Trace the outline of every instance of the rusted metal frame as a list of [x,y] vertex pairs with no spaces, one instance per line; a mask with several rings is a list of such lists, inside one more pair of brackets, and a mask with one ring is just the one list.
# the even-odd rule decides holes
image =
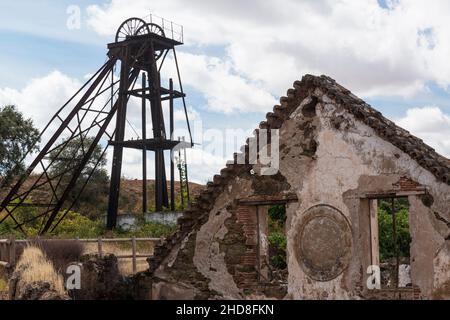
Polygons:
[[[83,133],[86,138],[88,134],[91,129],[97,126],[99,126],[99,123],[103,122],[107,117],[102,118],[100,121],[97,121],[98,117],[96,117],[93,121],[91,126],[82,130],[80,133],[72,136],[68,139],[67,140],[51,149],[47,154],[49,154],[54,151],[60,148],[61,148],[61,152],[67,144],[68,143],[73,140],[81,136]],[[51,165],[50,163],[49,167]]]
[[[85,165],[91,156],[95,147],[98,143],[105,132],[109,124],[117,110],[119,101],[116,101],[116,104],[110,112],[109,116],[104,120],[102,120],[103,124],[100,128],[98,133],[87,154],[83,160],[82,163],[69,184],[64,193],[66,198],[68,194],[75,184],[79,176]],[[58,225],[71,209],[81,195],[89,181],[102,159],[107,149],[107,145],[102,154],[102,155],[85,181],[81,190],[72,202],[71,204],[57,224]],[[51,225],[57,214],[56,210],[54,210],[51,216],[48,220],[45,227],[41,231],[40,233],[44,233],[47,232]],[[131,79],[129,79],[129,83],[133,83],[132,85],[134,86],[138,76],[139,72],[138,71],[131,75]],[[66,199],[62,199],[60,206],[60,208],[65,200]],[[52,228],[52,232],[54,230],[56,226]]]
[[108,147],[108,145],[107,144],[103,151],[101,156],[94,166],[85,182],[84,182],[82,187],[80,191],[70,205],[65,211],[61,217],[57,222],[52,228],[49,232],[53,232],[74,206],[76,202],[80,197],[95,171],[105,155],[107,151]]
[[[116,129],[115,140],[118,142],[123,142],[125,134],[126,118],[126,109],[129,96],[127,93],[130,87],[130,82],[128,77],[126,76],[131,68],[129,61],[129,47],[125,47],[121,53],[122,56],[120,76],[121,82],[120,82],[118,98],[116,102],[117,109],[116,122]],[[111,173],[110,190],[108,202],[107,221],[107,229],[113,229],[116,225],[120,188],[121,170],[122,164],[123,150],[123,146],[114,146],[112,166]]]
[[51,204],[54,196],[58,201],[58,197],[55,188],[54,188],[49,176],[46,169],[41,160],[41,166],[43,169],[43,171],[47,179],[48,183],[49,184],[53,194],[52,199],[50,202]]
[[[179,162],[177,165],[178,171],[179,171],[180,185],[181,205],[181,209],[184,210],[185,207],[184,202],[184,194],[183,179],[182,175],[181,158],[181,151],[179,148],[178,152],[178,156]],[[180,141],[180,138],[177,139]]]
[[[88,110],[90,110],[96,98],[98,98],[101,94],[100,92],[104,85],[105,85],[106,81],[108,78],[110,73],[113,72],[114,64],[111,69],[109,71],[105,76],[102,82],[94,96],[92,97],[88,107],[86,109],[82,108],[85,110],[80,122],[79,113],[77,113],[78,125],[78,127],[80,131],[80,138],[82,141],[81,147],[83,148],[83,154],[84,152],[84,138],[86,138],[88,134],[87,132],[85,136],[86,137],[82,137],[81,130],[81,124],[84,120],[88,113]],[[109,90],[109,85],[108,87],[104,90]],[[107,102],[105,105],[109,104]],[[86,102],[85,105],[87,104]]]
[[[193,147],[193,141],[192,136],[187,109],[185,98],[184,95],[182,98],[183,104],[187,125],[188,130],[190,138],[191,147]],[[182,87],[181,77],[180,73],[179,68],[177,57],[175,47],[171,50],[173,50],[174,56],[174,60],[176,65],[178,80],[180,88],[181,93],[184,94],[183,85]]]
[[[100,82],[103,77],[108,73],[110,69],[115,63],[117,59],[111,59],[105,65],[94,82],[91,86],[83,96],[81,100],[74,108],[70,113],[63,123],[56,131],[52,137],[31,164],[24,174],[10,191],[8,195],[5,197],[0,205],[0,211],[6,207],[10,203],[11,199],[17,192],[24,182],[29,176],[38,164],[44,157],[48,151],[64,130],[69,124],[78,111],[82,106],[84,101],[88,98],[95,88]],[[6,215],[9,216],[10,212]]]
[[[44,216],[48,215],[48,213],[53,209],[47,209],[46,211],[42,212],[39,214],[31,218],[24,221],[23,221],[15,227],[15,229],[19,228],[21,226],[25,225],[38,219]],[[41,225],[41,229],[42,227],[42,225],[45,220],[44,219]]]
[[[18,206],[22,207],[46,207],[50,204],[48,203],[23,203]],[[54,205],[52,204],[51,204],[49,205]]]
[[[81,150],[84,156],[85,152],[84,143],[85,140],[82,134],[81,133],[81,123],[79,115],[79,113],[77,113],[77,118],[78,124],[77,128],[80,133],[81,149]],[[89,112],[86,109],[85,113]]]
[[[41,160],[39,162],[44,170],[39,179],[35,181],[34,185],[25,193],[21,195],[25,196],[21,200],[20,198],[20,203],[16,205],[16,207],[12,210],[10,214],[22,203],[23,203],[30,193],[36,189],[35,187],[36,185],[42,178],[45,174],[47,176],[47,180],[43,182],[40,186],[44,185],[48,183],[52,184],[51,183],[52,180],[57,178],[58,176],[56,176],[52,178],[54,179],[49,179],[48,173],[47,171],[48,169],[53,163],[56,159],[55,158],[47,167],[46,169]],[[69,172],[73,169],[77,167],[75,165],[74,167],[67,170],[61,174],[59,175],[61,177],[58,183],[58,187],[63,177],[67,172]],[[61,147],[58,153],[58,155],[59,155],[67,144],[71,139],[69,139],[69,140],[59,146],[60,147]],[[56,193],[54,190],[54,195],[56,195]]]
[[[35,190],[48,183],[49,183],[49,179],[38,185],[35,184],[42,178],[44,174],[48,177],[47,172],[45,169],[43,173],[42,173],[40,178],[36,180],[36,181],[32,187],[24,193],[13,199],[11,200],[13,201],[19,198],[20,202],[16,204],[14,204],[14,207],[10,212],[11,215],[18,207],[22,207],[24,204],[24,202],[30,193]],[[63,176],[67,173],[73,170],[76,166],[76,165],[72,167],[71,167],[65,171],[64,171],[58,175],[51,178],[51,180],[58,179],[56,178],[61,177],[56,187],[57,188]],[[51,202],[53,201],[53,197],[52,196],[52,198],[49,205],[48,203],[47,210],[44,214],[41,214],[37,217],[40,217],[46,214],[50,211],[51,211],[50,206],[56,206],[56,204]],[[22,223],[15,227],[16,228],[16,230],[19,225],[23,225],[27,223],[36,220],[32,218],[23,223]],[[33,204],[29,204],[30,207],[34,206],[36,207],[37,206]],[[0,221],[1,224],[6,218],[6,217]]]
[[72,130],[68,125],[67,128],[71,133],[72,135],[76,132],[73,130]]
[[[182,97],[187,95],[183,94],[180,93],[180,95],[173,94],[175,95],[172,97],[173,99],[182,98]],[[161,99],[161,101],[166,101],[172,99],[168,96],[162,96]],[[176,91],[173,92],[176,93]]]
[[[147,194],[147,150],[145,144],[145,142],[142,151],[142,174],[143,180],[142,191],[143,196],[142,203],[142,210],[144,214],[148,211]],[[146,98],[142,96],[142,138],[144,142],[147,139],[146,130],[146,121],[147,117],[146,112]],[[143,91],[146,84],[146,76],[145,71],[142,76],[142,83]]]
[[[12,199],[11,201],[13,201],[17,199],[21,199],[21,197],[25,197],[25,198],[33,191],[43,186],[49,182],[47,180],[40,184],[37,184],[38,181],[44,176],[44,172],[43,171],[40,178],[36,180],[36,181],[32,187],[25,192]],[[58,178],[66,174],[75,168],[77,166],[73,166],[71,167],[70,167],[61,173],[51,178],[53,180]]]
[[[107,61],[103,66],[99,68],[93,76],[74,94],[56,113],[50,120],[33,143],[29,150],[22,158],[18,163],[19,164],[23,162],[30,153],[32,149],[33,149],[37,146],[36,145],[46,131],[55,119],[58,118],[63,122],[64,122],[59,115],[62,110],[83,90],[102,70],[106,68],[106,67],[108,63]],[[19,181],[24,180],[29,176],[29,172],[26,172],[20,176]],[[0,212],[3,205],[3,201],[0,206]],[[4,184],[0,184],[0,188],[4,187]],[[9,179],[5,179],[6,182]],[[17,168],[17,163],[16,166]]]
[[[101,95],[105,92],[109,90],[115,85],[121,81],[119,80],[116,81],[111,84],[106,88],[104,89],[95,96],[86,101],[86,104],[90,103],[91,101],[96,99],[99,95]],[[93,111],[92,109],[91,111]]]
[[[150,89],[152,88],[146,87],[144,88],[139,88],[131,90],[130,89],[127,93],[132,95],[138,97],[142,98],[143,96],[147,98],[151,98],[153,96],[150,94],[142,94],[142,92]],[[169,100],[170,98],[170,89],[169,89],[162,87],[160,88],[161,100]],[[176,99],[177,98],[181,98],[187,95],[176,90],[172,90],[172,98]],[[164,97],[163,95],[168,95]]]
[[[59,178],[56,188],[58,187],[64,175],[77,167],[75,166],[71,167],[67,170],[63,171],[63,173],[57,175],[50,178],[47,173],[48,168],[56,161],[57,157],[62,151],[67,143],[75,138],[79,135],[74,136],[76,137],[72,137],[64,143],[52,149],[48,154],[61,147],[55,159],[51,160],[50,164],[49,164],[46,169],[43,165],[42,161],[40,161],[41,165],[44,170],[40,177],[36,180],[32,187],[31,187],[25,192],[15,197],[10,201],[13,201],[17,199],[21,199],[20,205],[26,199],[31,192],[46,184],[55,179]],[[45,174],[47,176],[47,180],[42,183],[38,185],[37,184],[42,178]],[[89,128],[84,130],[83,132],[88,131],[96,125],[94,125]]]
[[[111,111],[109,116],[104,122],[96,137],[91,145],[84,158],[79,165],[71,180],[65,190],[63,195],[51,214],[47,221],[44,228],[41,230],[40,234],[47,232],[62,207],[63,204],[76,183],[78,179],[81,172],[91,156],[94,150],[107,128],[109,124],[116,112],[119,104],[117,100],[115,107]],[[132,80],[136,80],[139,73],[138,69]]]
[[[63,144],[62,143],[63,148],[68,145],[68,143],[74,139],[79,136],[81,141],[81,145],[76,152],[81,148],[84,157],[85,151],[84,142],[87,137],[90,130],[95,126],[91,126],[87,129],[82,131],[81,128],[82,123],[87,115],[95,100],[97,98],[101,95],[100,91],[101,91],[107,80],[109,76],[109,74],[113,72],[114,64],[112,67],[104,77],[104,78],[93,97],[84,103],[84,106],[88,104],[90,105],[86,108],[80,108],[80,112],[82,110],[84,111],[83,115],[81,119],[78,111],[76,115],[78,123],[77,127],[75,131],[78,129],[79,133],[75,137],[73,132],[71,131],[68,125],[69,130],[72,132],[72,136]],[[62,175],[59,181],[58,186],[61,181],[63,177]],[[98,118],[99,114],[98,113],[94,121]],[[105,90],[109,90],[109,85]],[[83,136],[84,131],[87,133]],[[109,103],[108,101],[105,105]]]
[[[170,151],[170,200],[171,210],[175,212],[175,176],[174,159],[174,155],[173,148],[171,148]],[[173,87],[173,81],[172,77],[169,81],[169,92],[170,90],[169,98],[170,96],[169,103],[169,111],[170,117],[169,115],[170,131],[170,140],[174,139],[173,138],[174,128],[174,110]]]
[[[23,206],[24,202],[31,192],[49,183],[51,184],[51,181],[55,179],[60,178],[56,186],[56,188],[58,187],[64,175],[76,168],[76,165],[71,167],[68,169],[57,175],[51,178],[48,177],[47,171],[44,167],[42,161],[39,162],[44,169],[41,175],[27,191],[19,195],[16,194],[16,198],[15,196],[11,201],[17,200],[17,199],[21,200],[18,203],[14,204],[14,208],[10,211],[11,215],[18,207]],[[47,180],[40,184],[37,184],[42,178],[45,174],[47,176]],[[55,204],[52,203],[53,199],[53,196],[50,202],[50,204],[54,206]],[[1,224],[6,218],[6,217],[0,221]],[[56,195],[56,192],[53,193]]]
[[105,114],[109,114],[109,112],[97,110],[89,109],[91,110],[82,108],[81,110],[86,110],[90,112]]
[[[152,80],[150,84],[152,99],[151,98],[152,115],[152,122],[154,130],[154,138],[166,137],[164,125],[163,113],[162,108],[160,87],[161,89],[160,79],[154,54],[155,50],[153,41],[150,41],[150,51],[151,61],[150,65],[151,77],[148,78]],[[155,152],[155,207],[156,211],[162,211],[163,205],[168,206],[167,187],[167,182],[165,178],[164,151],[156,149]]]
[[27,234],[19,224],[18,222],[12,214],[13,213],[9,211],[8,208],[5,207],[4,209],[8,214],[3,218],[2,219],[0,222],[1,223],[9,217],[13,220],[16,225],[19,226],[20,231],[26,236],[27,236]]
[[[38,215],[38,218],[45,215],[52,210],[49,206],[56,206],[53,202],[54,198],[58,201],[58,196],[56,191],[51,181],[55,179],[59,176],[60,178],[56,186],[56,189],[60,184],[64,175],[69,172],[77,166],[75,166],[65,171],[61,174],[52,178],[49,177],[47,170],[51,165],[52,163],[46,168],[41,160],[40,163],[43,169],[43,173],[40,178],[35,182],[37,182],[41,179],[44,174],[47,178],[47,180],[39,186],[49,183],[53,194],[50,202],[47,206],[47,210],[42,214]],[[79,112],[77,114],[78,128],[80,132],[79,136],[83,139],[83,132],[88,131],[95,126],[92,126],[88,129],[81,132],[81,124],[87,113],[88,109],[83,116],[84,117],[80,121]],[[27,196],[37,188],[31,188],[24,199],[21,199],[21,201],[24,201]],[[30,219],[25,222],[19,224],[19,226],[23,225],[36,219]],[[67,128],[72,132],[72,137],[66,142],[73,140],[74,131],[72,131],[70,127]],[[99,90],[95,97],[90,101],[92,101],[89,108],[91,107],[94,100],[99,94]],[[62,151],[67,143],[63,144],[57,147],[62,147],[61,150]],[[106,81],[104,80],[99,89],[100,90],[104,85]],[[15,207],[13,211],[19,206],[24,202],[22,202]],[[84,145],[82,145],[83,150],[83,154],[85,154]],[[104,109],[109,102],[108,100],[106,104],[103,108]],[[58,114],[58,118],[61,119]],[[105,76],[107,77],[109,73]],[[106,90],[110,89],[108,87]]]
[[159,74],[163,65],[167,55],[170,49],[166,49],[168,50],[165,50],[165,52],[160,63],[160,65],[158,69],[158,72]]
[[[187,198],[188,206],[190,203],[190,199],[189,182],[188,176],[187,163],[187,157],[186,148],[187,147],[183,148],[184,154],[184,171],[186,182],[186,186]],[[183,138],[183,143],[184,141],[184,136]]]

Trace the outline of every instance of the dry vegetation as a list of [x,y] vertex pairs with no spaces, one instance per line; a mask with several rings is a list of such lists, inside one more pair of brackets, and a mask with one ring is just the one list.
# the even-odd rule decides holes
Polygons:
[[[121,182],[121,186],[119,214],[140,213],[142,212],[142,180],[134,179],[123,179]],[[95,202],[89,205],[85,203],[83,205],[86,207],[76,208],[73,210],[93,218],[91,216],[106,212],[107,198],[107,193],[104,196],[97,198]],[[51,190],[49,186],[45,185],[32,192],[29,199],[33,200],[35,202],[47,202],[51,197]],[[189,184],[190,194],[193,200],[205,186],[191,182]],[[21,192],[28,190],[36,181],[39,176],[35,175],[31,175],[24,183],[21,189]],[[174,190],[177,201],[179,201],[180,195],[180,186],[178,181],[176,181]],[[150,195],[154,191],[155,184],[154,180],[148,180],[148,191]],[[154,197],[149,196],[148,199],[148,205],[150,210],[154,210]],[[0,199],[6,196],[10,188],[6,188],[4,189],[0,189]],[[170,192],[170,187],[168,191]]]
[[8,294],[8,284],[6,279],[1,275],[0,276],[0,300],[7,300]]
[[63,277],[57,273],[53,265],[39,248],[33,246],[29,246],[24,249],[15,270],[20,270],[21,275],[20,282],[25,283],[44,282],[48,282],[53,289],[60,294],[65,294]]
[[[130,243],[103,243],[102,249],[104,254],[112,254],[116,256],[127,255],[131,255],[132,252]],[[132,259],[118,259],[119,270],[122,275],[129,275],[133,274],[132,265]],[[137,255],[148,255],[153,253],[153,247],[154,247],[152,242],[142,242],[137,244]],[[98,254],[98,248],[96,243],[84,243],[84,249],[83,254]],[[146,258],[137,258],[136,267],[137,265],[137,272],[145,271],[148,267],[148,262],[147,264]]]

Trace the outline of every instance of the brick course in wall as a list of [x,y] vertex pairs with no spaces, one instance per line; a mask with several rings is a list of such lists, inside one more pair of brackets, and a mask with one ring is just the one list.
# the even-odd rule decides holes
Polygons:
[[250,289],[255,288],[258,284],[257,264],[258,262],[258,241],[257,226],[256,207],[239,205],[236,211],[237,221],[242,227],[246,241],[246,251],[240,258],[240,265],[236,272],[235,276],[238,287],[242,289]]
[[410,191],[415,191],[419,192],[424,190],[424,188],[423,186],[407,177],[401,177],[399,181],[393,185],[395,188],[400,190],[401,191],[409,192]]

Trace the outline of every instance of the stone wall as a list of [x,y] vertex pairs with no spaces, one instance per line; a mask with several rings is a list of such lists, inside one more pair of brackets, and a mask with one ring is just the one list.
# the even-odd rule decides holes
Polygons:
[[[412,297],[428,299],[446,290],[449,281],[450,187],[448,160],[439,156],[430,148],[398,127],[346,90],[327,78],[307,78],[301,82],[296,82],[288,94],[260,126],[260,129],[280,129],[280,171],[275,176],[260,176],[261,165],[240,165],[230,162],[200,196],[194,206],[180,220],[180,230],[162,246],[157,248],[155,259],[151,260],[150,272],[157,281],[155,298],[178,298],[181,292],[192,298],[242,298],[259,296],[296,299],[356,299],[377,297],[377,292],[368,292],[365,286],[367,275],[365,271],[372,261],[370,209],[371,198],[385,196],[407,196],[410,202],[411,256],[411,275],[413,284],[417,286]],[[276,202],[293,193],[299,201],[288,203],[286,228],[289,277],[286,296],[280,286],[271,287],[261,283],[258,273],[258,261],[259,255],[255,206],[242,206],[240,201],[257,196]],[[247,158],[248,144],[242,150]],[[171,294],[170,288],[175,288],[176,293]],[[380,291],[380,299],[387,293]],[[391,297],[401,294],[390,292]],[[161,285],[168,289],[160,290]]]

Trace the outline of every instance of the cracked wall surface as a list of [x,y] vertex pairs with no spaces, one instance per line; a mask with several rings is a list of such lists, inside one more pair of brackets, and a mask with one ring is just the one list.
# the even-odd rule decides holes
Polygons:
[[[202,298],[240,298],[271,297],[291,299],[360,299],[378,297],[365,288],[366,270],[371,261],[369,196],[375,194],[407,194],[410,203],[411,259],[411,275],[413,284],[418,288],[410,296],[426,299],[449,297],[450,260],[450,182],[446,160],[435,153],[416,138],[394,125],[345,89],[326,78],[310,77],[295,86],[267,118],[259,128],[279,129],[280,165],[278,173],[273,176],[260,176],[261,164],[251,165],[228,164],[201,195],[194,206],[180,221],[180,230],[162,247],[158,248],[149,272],[159,283],[153,298],[175,298],[183,291],[187,297]],[[240,200],[255,197],[259,199],[281,199],[288,194],[295,194],[297,201],[287,203],[287,219],[286,223],[288,275],[287,292],[280,290],[280,285],[269,286],[261,284],[257,272],[259,246],[257,237],[258,227],[255,223],[256,212],[250,205],[242,206]],[[309,228],[304,221],[313,208],[320,208],[312,218],[323,217],[314,228]],[[327,244],[340,240],[340,253],[334,258],[333,246]],[[389,297],[401,297],[395,291]],[[359,110],[351,102],[360,103]],[[244,157],[249,148],[243,147]],[[339,265],[333,267],[333,258]],[[161,291],[161,285],[170,288]]]

